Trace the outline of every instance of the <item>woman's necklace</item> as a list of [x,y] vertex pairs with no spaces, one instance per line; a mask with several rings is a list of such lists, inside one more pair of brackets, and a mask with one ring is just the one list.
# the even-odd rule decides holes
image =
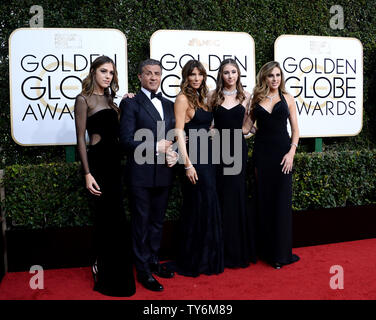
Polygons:
[[222,91],[224,95],[229,96],[230,96],[237,93],[238,92],[237,89],[230,91],[226,91],[228,90],[223,89],[223,91]]
[[270,99],[270,102],[272,102],[273,98],[277,96],[277,93],[272,96],[268,96],[267,94],[266,98]]

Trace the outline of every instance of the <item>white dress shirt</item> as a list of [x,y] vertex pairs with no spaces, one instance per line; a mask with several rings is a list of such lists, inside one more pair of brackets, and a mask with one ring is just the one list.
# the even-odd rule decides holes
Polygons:
[[[149,98],[151,98],[151,92],[146,89],[142,87],[141,88],[142,92],[150,99],[156,109],[159,113],[162,120],[164,119],[164,114],[163,110],[162,103],[159,99],[155,97],[152,99]],[[179,158],[179,154],[177,152],[173,151],[172,152],[172,156],[170,153],[169,157],[175,157],[175,160],[171,161],[173,162],[173,166],[177,162]],[[157,142],[155,147],[156,155],[159,155],[158,150],[158,142]]]
[[141,88],[142,92],[149,98],[160,115],[160,116],[163,121],[164,117],[164,113],[163,110],[162,103],[159,99],[155,97],[152,100],[151,97],[151,92],[146,89],[142,87]]
[[[149,98],[156,109],[160,115],[160,116],[163,121],[164,117],[164,114],[162,105],[161,101],[157,98],[155,96],[152,100],[151,97],[151,92],[148,90],[142,87],[141,86],[141,91]],[[159,155],[158,150],[158,142],[157,142],[155,147],[156,153],[156,155]]]

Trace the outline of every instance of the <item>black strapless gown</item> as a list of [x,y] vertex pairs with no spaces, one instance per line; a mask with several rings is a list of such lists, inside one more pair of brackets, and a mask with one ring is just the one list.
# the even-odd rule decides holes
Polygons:
[[[202,109],[197,109],[194,116],[188,124],[187,122],[184,129],[189,138],[187,145],[188,154],[196,170],[198,176],[198,180],[194,186],[185,176],[185,172],[183,173],[182,182],[183,204],[181,216],[180,241],[179,250],[177,256],[177,273],[188,276],[197,276],[201,274],[218,274],[224,271],[222,225],[220,208],[216,190],[216,166],[212,164],[212,140],[207,138],[205,140],[200,138],[196,139],[190,132],[200,130],[208,132],[213,118],[213,114]],[[200,145],[207,142],[205,149],[208,154],[207,162],[204,158],[200,158]],[[189,144],[195,145],[197,152],[197,161],[195,164],[193,150],[189,150]]]
[[[214,118],[215,128],[219,130],[221,141],[221,145],[225,144],[224,148],[221,148],[221,161],[217,171],[217,190],[222,214],[224,245],[224,255],[225,267],[233,268],[242,267],[247,267],[249,263],[257,261],[254,234],[254,210],[251,210],[251,205],[248,201],[246,181],[246,171],[248,155],[248,147],[242,133],[242,127],[245,109],[240,103],[237,106],[227,109],[222,106],[215,107]],[[229,153],[232,159],[236,150],[237,151],[236,158],[238,163],[235,167],[241,165],[241,169],[238,174],[224,175],[224,168],[234,166],[234,164],[225,164],[223,158],[224,152]],[[228,132],[230,138],[228,142],[225,137]],[[234,136],[234,130],[240,130],[237,135]],[[234,143],[238,144],[234,151]],[[238,139],[235,142],[234,138]]]
[[93,244],[98,266],[98,280],[93,289],[105,295],[114,296],[132,296],[135,292],[135,284],[133,272],[129,231],[127,227],[123,201],[121,174],[121,156],[119,140],[119,124],[116,111],[112,109],[105,109],[97,112],[87,119],[87,130],[90,136],[93,134],[99,134],[102,138],[97,144],[88,146],[88,160],[91,173],[100,187],[101,196],[90,195],[92,210],[94,214],[94,244]]
[[258,212],[257,216],[258,222],[257,228],[260,257],[270,263],[288,264],[294,262],[298,257],[292,254],[292,173],[288,174],[283,174],[281,162],[284,155],[290,150],[291,142],[287,129],[287,120],[289,116],[289,111],[287,103],[283,95],[280,93],[281,100],[275,104],[271,113],[270,113],[260,105],[256,105],[254,111],[254,116],[257,121],[258,129],[256,133],[253,158],[256,171]]

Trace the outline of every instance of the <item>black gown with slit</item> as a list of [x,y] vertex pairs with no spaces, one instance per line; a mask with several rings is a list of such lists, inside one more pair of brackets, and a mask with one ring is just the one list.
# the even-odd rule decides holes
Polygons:
[[255,139],[253,157],[256,172],[257,194],[257,204],[258,208],[257,213],[257,239],[259,255],[260,258],[272,264],[278,263],[282,265],[291,263],[296,261],[298,257],[292,254],[292,173],[286,174],[282,173],[282,167],[281,162],[285,154],[289,152],[291,145],[291,140],[287,130],[287,120],[289,116],[288,104],[280,91],[280,101],[275,104],[271,113],[258,104],[254,108],[253,113],[256,120],[258,128]]
[[[176,271],[180,274],[187,276],[193,276],[218,274],[224,271],[223,248],[222,225],[220,207],[216,190],[216,167],[212,162],[212,140],[207,136],[213,117],[212,112],[198,108],[190,122],[186,123],[184,129],[189,138],[187,145],[187,149],[190,159],[194,166],[198,176],[198,180],[194,186],[184,175],[182,180],[183,205],[181,215],[180,238],[176,264]],[[200,132],[205,134],[201,138],[197,138],[196,133],[200,136]],[[195,160],[194,151],[197,151],[197,162]],[[203,146],[202,151],[200,147]]]
[[[248,147],[246,142],[242,133],[242,128],[245,110],[241,103],[229,109],[219,106],[214,109],[214,120],[215,128],[219,131],[221,146],[221,161],[217,168],[217,189],[222,215],[224,246],[224,255],[225,267],[231,268],[246,267],[252,262],[256,262],[256,255],[254,223],[254,211],[249,202],[246,181],[246,171],[248,155]],[[234,163],[227,161],[224,153],[228,154]],[[229,174],[225,172],[225,168],[234,170]]]
[[116,111],[112,109],[102,109],[87,118],[87,130],[89,135],[98,134],[100,137],[100,141],[93,145],[89,145],[87,154],[91,174],[95,179],[99,186],[102,193],[99,197],[90,194],[90,203],[92,211],[94,214],[94,249],[98,267],[97,281],[95,284],[94,290],[106,295],[113,296],[132,296],[135,292],[135,284],[133,272],[129,231],[127,227],[123,201],[121,165],[121,156],[119,140],[119,126],[118,117]]

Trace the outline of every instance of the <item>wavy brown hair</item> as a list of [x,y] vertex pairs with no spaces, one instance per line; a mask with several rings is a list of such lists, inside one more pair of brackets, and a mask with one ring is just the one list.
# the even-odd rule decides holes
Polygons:
[[112,80],[109,87],[105,88],[104,93],[107,99],[109,106],[113,109],[119,114],[119,109],[114,101],[115,96],[116,98],[116,93],[119,89],[118,80],[118,75],[116,67],[112,59],[104,55],[97,58],[92,62],[88,76],[83,80],[82,85],[82,89],[81,94],[88,96],[92,95],[94,91],[95,87],[95,74],[98,68],[100,68],[103,64],[108,63],[112,63],[114,72]]
[[266,79],[271,72],[275,67],[279,68],[281,75],[281,80],[279,88],[279,92],[286,94],[287,92],[285,86],[285,82],[284,75],[279,63],[275,61],[270,61],[262,66],[257,75],[256,80],[256,84],[253,90],[253,93],[251,105],[251,114],[253,114],[253,110],[256,104],[263,100],[271,92],[267,84]]
[[[180,85],[181,93],[185,95],[188,99],[189,103],[195,110],[205,105],[205,101],[208,91],[207,84],[206,86],[207,75],[206,71],[202,63],[196,60],[189,60],[184,66],[182,70],[182,80]],[[193,88],[189,85],[189,80],[188,78],[192,73],[196,67],[203,76],[203,80],[200,86],[197,90]]]
[[223,72],[224,67],[229,64],[234,66],[237,69],[238,77],[236,84],[236,91],[237,89],[236,99],[241,103],[245,100],[246,96],[245,96],[243,87],[241,83],[241,75],[239,67],[236,61],[235,60],[230,58],[231,59],[226,59],[221,62],[218,72],[216,83],[216,88],[212,96],[211,100],[209,104],[213,107],[218,106],[222,104],[225,98],[224,97],[223,91],[224,87]]

